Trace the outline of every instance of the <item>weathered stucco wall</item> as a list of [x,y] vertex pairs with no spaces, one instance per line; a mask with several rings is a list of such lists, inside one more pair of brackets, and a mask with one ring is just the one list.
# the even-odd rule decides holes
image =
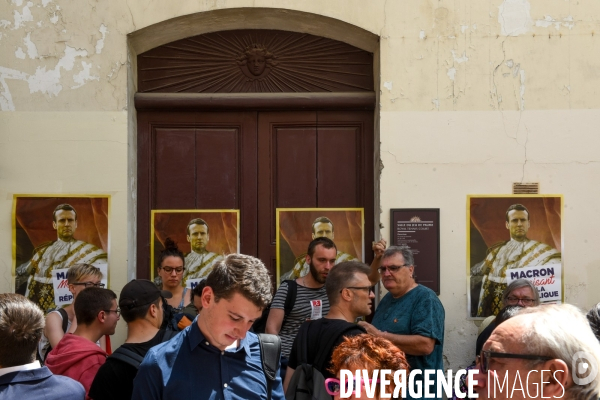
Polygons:
[[[0,4],[0,110],[0,181],[0,292],[11,290],[11,213],[13,193],[107,193],[112,195],[110,245],[111,285],[117,292],[132,275],[135,211],[135,112],[129,102],[135,89],[130,58],[145,47],[177,35],[246,26],[270,28],[304,30],[330,37],[343,36],[343,25],[350,24],[379,36],[379,130],[383,167],[380,188],[382,235],[387,238],[390,207],[433,207],[441,209],[442,301],[446,309],[446,358],[451,367],[467,364],[473,357],[476,326],[466,320],[466,194],[510,194],[512,182],[538,181],[542,192],[564,194],[564,262],[567,301],[586,308],[600,300],[596,290],[587,290],[600,284],[599,260],[594,245],[600,240],[598,195],[600,103],[600,2],[596,0],[475,0],[402,2],[389,0],[317,1],[222,0],[189,2],[155,1],[127,1],[3,0]],[[117,344],[123,339],[124,323],[120,326]],[[328,26],[318,15],[336,20]],[[315,14],[289,19],[296,12]],[[350,43],[362,40],[355,36],[346,38]],[[210,18],[197,14],[210,11]]]

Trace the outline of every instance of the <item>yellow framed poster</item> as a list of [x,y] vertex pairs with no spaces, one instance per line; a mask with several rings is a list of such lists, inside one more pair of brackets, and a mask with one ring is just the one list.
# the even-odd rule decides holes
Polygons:
[[277,208],[276,216],[277,233],[276,237],[277,259],[277,283],[287,279],[294,279],[305,275],[309,272],[310,267],[306,260],[307,251],[309,243],[317,237],[325,236],[333,240],[336,245],[338,252],[336,260],[336,264],[343,261],[358,260],[364,262],[364,208]]
[[151,236],[150,240],[151,246],[151,277],[154,278],[160,253],[164,248],[167,237],[174,241],[185,256],[185,269],[183,281],[205,277],[215,265],[223,259],[223,255],[234,253],[239,253],[240,246],[239,229],[239,210],[151,210]]
[[564,301],[562,257],[562,221],[563,199],[562,195],[470,195],[467,200],[467,237],[468,317],[475,319],[484,318],[498,313],[503,306],[502,295],[508,284],[516,279],[528,279],[537,287],[542,303],[559,303]]
[[15,279],[15,292],[24,295],[37,304],[46,312],[56,307],[53,279],[53,271],[67,268],[78,263],[88,263],[100,268],[108,274],[110,196],[106,195],[86,194],[61,195],[51,194],[16,194],[13,198],[13,275]]

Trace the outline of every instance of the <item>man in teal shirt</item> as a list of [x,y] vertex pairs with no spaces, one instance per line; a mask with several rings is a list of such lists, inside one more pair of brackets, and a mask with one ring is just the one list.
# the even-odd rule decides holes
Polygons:
[[[434,383],[427,389],[423,384],[425,374],[427,370],[443,370],[443,355],[444,325],[445,311],[440,301],[431,289],[416,283],[414,275],[414,258],[412,253],[409,249],[398,247],[390,247],[383,254],[379,271],[382,283],[388,292],[381,301],[375,313],[372,323],[359,322],[369,333],[389,340],[404,351],[412,371],[421,370],[421,374],[415,376],[415,391],[421,381],[421,397],[425,398],[426,390],[437,398],[436,371],[429,376]],[[410,393],[407,387],[407,398],[413,398]]]

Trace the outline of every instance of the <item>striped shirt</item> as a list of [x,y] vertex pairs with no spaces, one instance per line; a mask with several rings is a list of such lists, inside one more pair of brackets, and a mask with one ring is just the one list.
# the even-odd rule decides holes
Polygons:
[[[320,288],[308,288],[299,284],[298,283],[296,299],[293,308],[288,316],[284,320],[279,335],[282,342],[282,357],[288,358],[295,338],[302,323],[311,317],[312,308],[311,303],[312,300],[322,300],[322,316],[325,316],[329,311],[329,303],[324,285]],[[287,296],[288,288],[287,282],[283,282],[278,289],[274,297],[271,307],[273,309],[284,309],[285,301]]]

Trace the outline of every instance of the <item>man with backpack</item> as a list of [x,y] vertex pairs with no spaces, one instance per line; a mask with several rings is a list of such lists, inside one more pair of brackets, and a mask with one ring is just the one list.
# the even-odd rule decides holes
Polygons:
[[137,374],[139,365],[150,348],[167,340],[174,336],[178,332],[159,330],[164,319],[163,298],[171,298],[171,293],[167,291],[160,291],[152,281],[139,279],[131,281],[124,286],[120,295],[119,304],[121,315],[128,325],[128,331],[125,343],[112,354],[100,368],[92,384],[89,395],[93,400],[130,400],[133,392],[133,380]]
[[272,300],[270,275],[261,261],[251,256],[231,253],[215,266],[206,279],[206,285],[201,295],[202,308],[193,323],[169,341],[150,349],[141,364],[134,382],[132,400],[174,399],[240,399],[283,400],[283,392],[279,372],[280,343],[278,337],[260,337],[248,331],[252,325],[262,314],[262,309]]
[[328,378],[335,378],[329,370],[333,349],[347,337],[366,333],[365,329],[356,324],[356,319],[371,314],[371,304],[375,296],[369,279],[370,267],[358,261],[347,261],[336,265],[329,272],[325,286],[330,305],[330,311],[324,318],[313,321],[307,321],[302,324],[292,346],[284,384],[287,399],[301,399],[308,392],[312,393],[312,399],[332,399],[325,389],[324,380]]
[[[302,323],[309,319],[313,320],[321,318],[329,312],[329,303],[325,289],[326,278],[331,268],[336,264],[337,248],[331,239],[324,237],[319,237],[310,242],[306,257],[306,262],[310,268],[309,274],[293,281],[288,279],[281,284],[274,297],[266,324],[266,332],[270,334],[276,334],[280,336],[282,343],[282,355],[281,364],[282,379],[285,379],[285,371],[293,342]],[[296,290],[295,297],[292,302],[293,306],[288,313],[285,306],[289,301],[288,292],[293,292],[294,286]]]

